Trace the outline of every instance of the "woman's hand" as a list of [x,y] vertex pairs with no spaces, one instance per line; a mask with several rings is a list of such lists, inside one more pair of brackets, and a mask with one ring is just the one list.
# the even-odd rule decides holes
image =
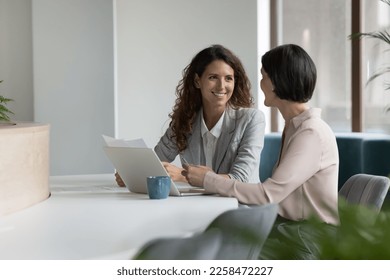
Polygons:
[[118,186],[123,187],[125,187],[125,184],[119,174],[116,172],[115,175],[115,179],[118,185]]
[[206,166],[184,164],[183,166],[184,170],[182,171],[182,175],[185,176],[185,177],[189,184],[194,185],[192,186],[202,187],[205,175],[207,172],[212,171],[212,169]]
[[162,162],[163,165],[166,170],[173,181],[180,182],[187,182],[187,180],[182,174],[183,168],[180,168],[174,165],[167,162]]

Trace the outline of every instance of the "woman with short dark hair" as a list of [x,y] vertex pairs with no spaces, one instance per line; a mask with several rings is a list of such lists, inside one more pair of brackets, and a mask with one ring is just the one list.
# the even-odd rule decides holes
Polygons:
[[316,81],[316,68],[310,56],[300,46],[290,44],[277,47],[263,54],[261,73],[263,77],[260,84],[265,96],[264,104],[269,107],[276,107],[284,118],[285,122],[282,138],[282,145],[279,158],[274,168],[272,176],[263,182],[254,184],[244,183],[231,179],[222,178],[199,166],[186,165],[183,173],[191,185],[203,186],[207,192],[216,193],[225,196],[236,197],[242,204],[256,204],[279,203],[279,216],[288,220],[300,221],[315,217],[328,224],[338,224],[338,174],[339,162],[338,151],[335,136],[331,129],[321,118],[321,110],[317,108],[310,108],[307,103],[312,96]]
[[262,57],[262,66],[274,86],[275,94],[281,99],[301,103],[308,102],[312,96],[315,88],[317,75],[315,64],[305,51],[299,46],[290,44],[274,48],[266,53]]

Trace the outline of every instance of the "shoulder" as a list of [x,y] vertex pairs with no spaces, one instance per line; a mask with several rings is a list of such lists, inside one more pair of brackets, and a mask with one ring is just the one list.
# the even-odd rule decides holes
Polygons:
[[306,137],[313,137],[317,143],[319,143],[327,145],[327,146],[331,144],[332,145],[336,146],[336,140],[335,135],[332,129],[331,128],[321,117],[316,116],[314,117],[309,118],[302,123],[300,130],[301,134],[306,134],[305,138]]
[[321,109],[317,108],[310,108],[303,113],[293,119],[292,121],[294,125],[298,131],[307,130],[309,130],[321,132],[323,131],[327,133],[333,133],[331,129],[327,123],[321,118]]
[[321,110],[316,108],[313,108],[307,118],[301,123],[302,129],[310,129],[319,133],[333,134],[333,132],[330,127],[321,117]]

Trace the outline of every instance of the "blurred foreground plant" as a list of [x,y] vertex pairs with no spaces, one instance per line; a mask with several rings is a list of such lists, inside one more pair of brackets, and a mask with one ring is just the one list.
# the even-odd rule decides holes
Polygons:
[[320,259],[351,260],[374,260],[385,259],[390,260],[390,212],[386,211],[382,211],[378,213],[366,207],[358,205],[350,205],[341,199],[339,210],[341,223],[336,232],[335,236],[331,236],[321,235],[318,241],[320,248]]
[[300,260],[304,259],[341,260],[390,260],[390,212],[383,210],[379,213],[364,206],[360,205],[352,205],[339,198],[339,214],[341,222],[339,226],[328,225],[314,218],[301,222],[283,222],[277,225],[274,229],[274,233],[270,235],[260,256],[260,259]]

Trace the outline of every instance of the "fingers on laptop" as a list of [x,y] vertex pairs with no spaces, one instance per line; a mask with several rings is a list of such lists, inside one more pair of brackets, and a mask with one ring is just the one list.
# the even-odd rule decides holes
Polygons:
[[115,179],[118,185],[118,186],[123,187],[125,187],[125,184],[122,179],[118,173],[117,171],[115,174]]

